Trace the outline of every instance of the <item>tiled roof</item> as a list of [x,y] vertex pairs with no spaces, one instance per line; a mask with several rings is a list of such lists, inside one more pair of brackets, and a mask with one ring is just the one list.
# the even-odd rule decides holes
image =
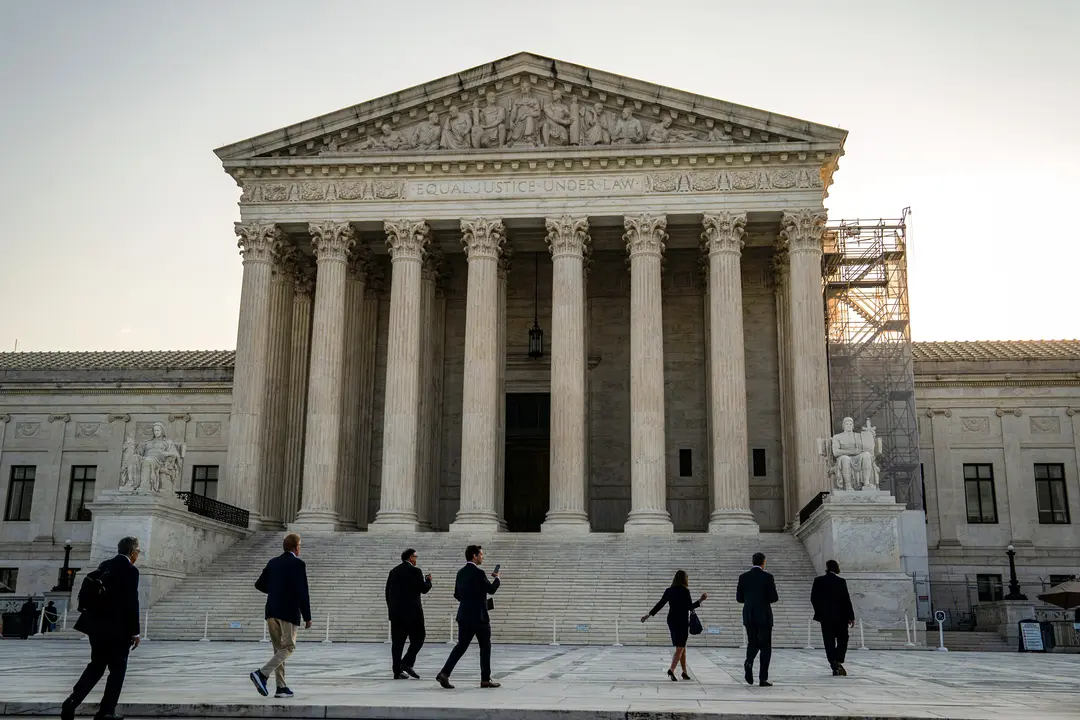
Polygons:
[[977,361],[1080,360],[1080,340],[1041,340],[1037,341],[980,341],[958,342],[913,342],[913,357],[916,362]]
[[11,370],[106,370],[129,369],[181,369],[228,368],[234,365],[235,351],[115,351],[93,352],[26,352],[0,353],[0,371]]

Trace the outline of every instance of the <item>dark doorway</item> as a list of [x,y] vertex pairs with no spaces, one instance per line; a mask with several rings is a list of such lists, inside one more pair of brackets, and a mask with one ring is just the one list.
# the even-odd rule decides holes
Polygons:
[[549,507],[549,451],[550,429],[550,395],[545,393],[506,394],[506,430],[504,515],[509,532],[539,532]]

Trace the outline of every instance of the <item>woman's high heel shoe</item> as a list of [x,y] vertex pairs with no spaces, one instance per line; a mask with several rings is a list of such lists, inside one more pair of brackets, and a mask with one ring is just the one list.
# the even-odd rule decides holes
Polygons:
[[678,680],[674,672],[674,671],[670,670],[670,668],[667,672],[667,674],[671,681],[673,681],[677,682]]
[[691,678],[688,673],[684,672],[681,675],[681,676],[683,680],[691,680]]

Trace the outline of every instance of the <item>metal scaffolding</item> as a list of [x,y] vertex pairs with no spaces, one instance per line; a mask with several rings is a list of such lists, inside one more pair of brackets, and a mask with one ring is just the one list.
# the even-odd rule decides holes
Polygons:
[[878,461],[881,471],[881,485],[910,509],[923,509],[923,504],[907,281],[908,207],[899,219],[832,221],[827,225],[824,242],[824,297],[827,329],[830,402],[834,429],[841,418],[851,416],[860,427],[869,419],[884,447]]

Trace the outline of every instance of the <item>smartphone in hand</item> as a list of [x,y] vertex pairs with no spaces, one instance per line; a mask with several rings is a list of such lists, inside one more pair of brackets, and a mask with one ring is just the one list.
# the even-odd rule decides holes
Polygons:
[[494,575],[498,575],[500,571],[501,565],[502,564],[497,563],[492,573]]

